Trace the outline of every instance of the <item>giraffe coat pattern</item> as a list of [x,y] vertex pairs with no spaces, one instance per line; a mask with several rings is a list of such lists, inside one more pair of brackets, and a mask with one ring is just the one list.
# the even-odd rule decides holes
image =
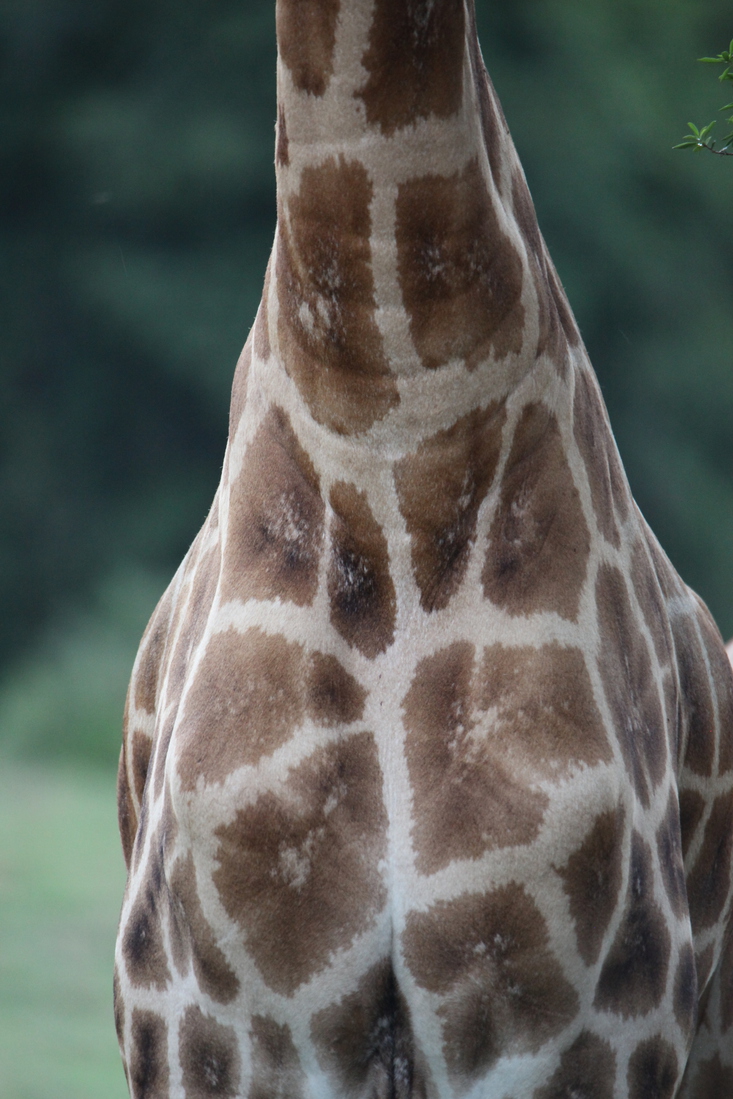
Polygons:
[[211,513],[145,631],[129,690],[118,788],[121,837],[129,872],[116,950],[115,1020],[132,1099],[719,1099],[733,1095],[733,675],[719,634],[705,607],[676,575],[633,502],[586,352],[536,222],[532,200],[478,46],[472,0],[277,0],[278,110],[276,157],[278,224],[258,315],[235,372],[225,464]]

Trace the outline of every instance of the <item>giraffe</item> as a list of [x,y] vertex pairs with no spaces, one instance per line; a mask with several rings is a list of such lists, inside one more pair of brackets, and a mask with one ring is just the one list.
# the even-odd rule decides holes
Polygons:
[[257,317],[236,368],[224,468],[211,512],[144,633],[129,689],[118,787],[120,827],[128,874],[116,952],[114,1017],[132,1099],[411,1099],[711,1099],[733,1094],[733,936],[731,930],[733,819],[733,675],[712,616],[671,567],[631,497],[595,377],[538,225],[523,173],[479,50],[472,0],[278,0],[277,230]]

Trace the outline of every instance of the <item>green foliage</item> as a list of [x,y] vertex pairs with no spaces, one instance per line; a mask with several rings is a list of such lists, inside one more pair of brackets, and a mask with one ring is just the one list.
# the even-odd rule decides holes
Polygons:
[[[256,310],[274,228],[275,0],[9,0],[0,6],[0,321],[0,745],[17,755],[112,760],[117,751],[123,690],[143,622],[197,531],[212,499],[225,450],[230,378]],[[704,172],[701,160],[675,156],[669,118],[710,112],[707,68],[689,69],[690,48],[699,54],[730,30],[717,0],[476,1],[481,43],[529,178],[539,217],[602,384],[631,484],[642,509],[682,574],[707,600],[727,634],[733,633],[733,376],[729,332],[733,276],[733,210],[724,173]],[[556,141],[557,119],[575,140]]]
[[111,989],[115,931],[124,887],[124,869],[117,835],[113,776],[4,765],[0,774],[0,836],[2,840],[2,889],[0,893],[0,926],[3,930],[0,957],[0,1093],[4,1099],[121,1099],[128,1094],[114,1032]]
[[[716,141],[712,136],[712,132],[718,122],[714,119],[700,130],[694,123],[687,123],[691,133],[682,142],[674,146],[675,149],[692,148],[698,151],[704,149],[715,154],[725,156],[733,156],[733,131],[722,139],[722,148],[717,148]],[[698,60],[704,64],[724,65],[725,69],[719,77],[720,82],[733,82],[733,39],[728,49],[715,57],[703,57]],[[733,110],[733,102],[724,106],[721,111]],[[726,120],[729,124],[733,124],[733,115]]]

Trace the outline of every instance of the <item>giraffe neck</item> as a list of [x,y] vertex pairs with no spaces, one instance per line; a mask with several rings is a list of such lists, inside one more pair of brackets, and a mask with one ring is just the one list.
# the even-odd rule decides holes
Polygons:
[[407,449],[423,433],[491,401],[503,401],[533,367],[560,327],[548,282],[546,259],[530,199],[506,125],[481,61],[470,0],[278,0],[278,124],[277,147],[278,229],[265,296],[266,345],[295,387],[315,422],[334,434]]

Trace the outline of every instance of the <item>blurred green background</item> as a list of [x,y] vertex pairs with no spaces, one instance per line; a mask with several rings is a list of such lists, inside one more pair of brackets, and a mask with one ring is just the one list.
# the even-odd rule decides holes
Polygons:
[[[274,0],[0,0],[0,760],[0,1093],[8,1099],[58,1099],[124,1095],[109,1010],[109,960],[123,879],[115,835],[112,780],[126,680],[144,623],[204,517],[218,479],[226,438],[229,391],[234,365],[256,310],[275,221],[273,154],[275,75]],[[541,223],[597,370],[635,496],[679,571],[707,600],[725,635],[733,634],[733,171],[726,160],[671,150],[690,120],[706,124],[726,101],[713,71],[693,59],[725,48],[732,33],[729,4],[710,0],[477,0],[482,47],[526,169]]]

